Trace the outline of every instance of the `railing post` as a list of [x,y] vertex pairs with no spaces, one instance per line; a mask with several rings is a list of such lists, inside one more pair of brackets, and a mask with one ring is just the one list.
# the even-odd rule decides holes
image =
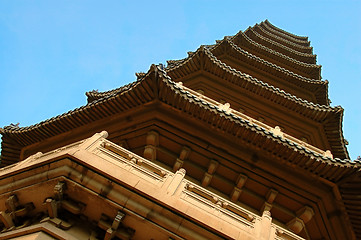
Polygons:
[[181,183],[186,173],[186,170],[182,168],[175,173],[171,182],[167,189],[167,194],[173,195],[176,191],[178,187]]
[[264,211],[263,212],[262,217],[258,220],[257,221],[255,225],[255,236],[258,236],[254,239],[265,240],[270,240],[271,235],[271,231],[272,219],[270,211],[266,210]]
[[99,133],[96,133],[91,137],[85,140],[80,146],[82,148],[86,150],[90,150],[94,145],[97,142],[101,139],[103,138],[107,138],[108,137],[108,133],[107,131],[103,131]]

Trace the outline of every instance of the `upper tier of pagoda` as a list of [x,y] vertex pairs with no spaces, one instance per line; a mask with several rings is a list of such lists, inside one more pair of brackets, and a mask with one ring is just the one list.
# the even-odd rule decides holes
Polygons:
[[254,54],[258,55],[265,60],[272,61],[277,65],[281,66],[301,75],[307,77],[311,78],[320,79],[321,75],[320,71],[322,66],[311,63],[305,63],[292,58],[288,56],[273,50],[254,41],[247,36],[244,32],[241,31],[232,37],[232,41],[237,45],[242,48]]

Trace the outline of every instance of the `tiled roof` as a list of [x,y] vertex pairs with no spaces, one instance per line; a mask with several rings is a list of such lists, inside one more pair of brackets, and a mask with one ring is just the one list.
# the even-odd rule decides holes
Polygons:
[[296,51],[308,54],[312,54],[313,48],[314,47],[301,45],[297,43],[295,43],[284,38],[278,36],[267,30],[267,29],[264,24],[260,23],[262,24],[255,24],[255,25],[252,29],[261,35],[274,41],[277,42],[282,45],[285,45],[286,47],[294,49]]
[[166,79],[166,84],[183,97],[189,101],[200,105],[206,108],[211,111],[216,111],[219,115],[228,119],[236,121],[239,124],[257,133],[271,138],[275,141],[284,145],[284,144],[296,151],[299,151],[307,155],[312,158],[317,158],[327,164],[342,166],[346,165],[350,167],[355,166],[360,169],[361,165],[361,162],[357,160],[353,161],[347,159],[343,159],[327,157],[321,154],[314,151],[310,150],[303,146],[294,142],[294,141],[279,136],[259,125],[260,123],[254,119],[250,121],[241,117],[239,112],[233,109],[232,110],[225,110],[218,106],[222,105],[213,100],[208,100],[203,96],[185,87],[181,84],[175,82],[170,79],[172,78],[168,76],[166,71],[161,70],[164,78]]
[[312,54],[304,53],[297,51],[293,49],[280,44],[268,38],[266,38],[261,35],[255,31],[250,27],[244,33],[250,38],[260,43],[265,46],[274,50],[290,57],[291,58],[296,59],[299,61],[312,64],[316,63],[316,55]]
[[[139,85],[144,84],[145,80],[150,75],[151,69],[147,74],[147,75],[133,83],[114,91],[108,91],[108,94],[105,94],[103,98],[98,99],[84,106],[75,109],[68,112],[52,118],[31,126],[25,127],[6,126],[3,130],[3,134],[7,135],[11,135],[14,137],[19,134],[41,131],[38,129],[46,129],[57,122],[62,121],[66,121],[67,118],[73,117],[73,121],[68,121],[67,127],[74,128],[81,125],[85,123],[78,120],[81,118],[74,116],[78,115],[82,117],[85,114],[90,114],[89,110],[97,111],[97,114],[101,117],[106,117],[103,111],[97,108],[115,98],[115,97],[123,95],[128,92],[134,91]],[[157,69],[162,72],[169,86],[176,90],[180,89],[170,78],[164,70]],[[205,102],[205,106],[207,106],[211,111],[217,110],[217,112],[224,114],[221,110],[215,108],[215,106]],[[57,133],[48,129],[48,131],[41,132],[44,137],[49,136],[49,137]],[[181,91],[180,93],[185,94],[191,99],[196,99],[196,96]],[[256,127],[249,122],[239,119],[242,124],[246,123],[249,127]],[[243,75],[241,73],[237,73],[250,81],[253,79],[249,76]],[[326,110],[327,109],[333,111],[334,109],[330,107],[324,106]],[[258,131],[264,132],[264,129],[254,128]],[[315,156],[323,158],[318,154],[311,153],[309,154],[314,154],[314,158]],[[209,51],[203,48],[199,48],[202,49],[210,55]],[[151,100],[151,96],[146,97],[147,101]],[[291,146],[294,144],[286,141],[285,143],[287,143]],[[233,71],[237,71],[235,70],[228,67],[228,70]],[[237,119],[237,117],[230,115],[233,119]],[[277,141],[284,142],[277,137]],[[199,100],[200,103],[204,103],[204,100]],[[142,102],[142,100],[138,100],[138,104]],[[130,106],[123,106],[126,108],[130,108]],[[344,160],[344,162],[351,162],[348,160]],[[38,139],[35,137],[35,143]],[[106,114],[111,116],[111,113]],[[268,86],[265,83],[264,86]],[[61,131],[64,129],[58,129]],[[133,96],[133,101],[135,98]],[[307,153],[309,151],[304,151]]]
[[87,97],[88,104],[89,103],[90,103],[97,100],[113,94],[116,93],[128,90],[134,86],[139,81],[135,81],[115,89],[107,91],[101,92],[100,92],[96,90],[90,91],[85,93],[85,94]]
[[[170,74],[176,79],[191,73],[193,71],[199,71],[200,61],[209,61],[212,66],[208,70],[209,72],[213,72],[214,75],[221,75],[223,81],[228,81],[236,85],[249,91],[254,92],[260,96],[287,108],[292,111],[319,122],[323,122],[326,118],[326,133],[327,137],[332,144],[331,151],[337,156],[344,156],[349,157],[344,142],[342,127],[343,110],[340,106],[332,107],[327,105],[317,104],[304,100],[262,81],[249,75],[236,70],[227,65],[219,60],[212,54],[208,48],[214,48],[222,43],[220,42],[214,46],[201,47],[194,53],[190,53],[189,57],[171,64],[166,70]],[[106,96],[108,94],[113,93],[127,87],[125,86],[114,90],[102,93],[96,93],[97,96],[93,95],[92,98],[94,100],[98,98]]]
[[304,36],[298,36],[292,33],[285,31],[284,30],[277,27],[272,24],[267,19],[263,22],[272,29],[279,34],[281,34],[286,38],[290,39],[291,40],[302,42],[306,42],[308,41],[308,37]]
[[[333,112],[342,111],[340,106],[332,107],[327,105],[317,104],[297,97],[278,88],[271,85],[251,76],[251,75],[243,73],[227,65],[218,59],[206,48],[206,47],[202,46],[190,57],[182,60],[168,67],[166,70],[168,72],[174,71],[184,65],[190,62],[198,61],[205,56],[205,59],[211,61],[217,69],[223,70],[228,77],[223,80],[228,80],[234,83],[240,84],[244,81],[251,83],[256,87],[269,91],[283,98],[296,103],[306,108],[316,110],[322,111]],[[196,64],[191,64],[192,68],[188,66],[187,69],[190,73],[193,69],[195,71],[199,69]],[[187,74],[186,70],[181,72],[185,75]],[[200,53],[204,53],[203,55]]]
[[262,56],[268,56],[279,63],[283,63],[292,68],[311,74],[316,71],[316,76],[319,77],[320,73],[321,65],[316,65],[316,61],[313,61],[313,63],[309,63],[303,62],[276,51],[256,42],[247,36],[244,32],[240,31],[235,35],[230,40],[240,47],[246,47],[254,50],[252,54],[258,53]]
[[[215,55],[215,50],[224,46],[229,51],[218,50],[219,54],[224,54],[225,51],[227,55],[235,56],[243,62],[251,65],[256,67],[262,71],[266,71],[273,76],[283,79],[290,83],[304,88],[315,92],[318,97],[318,102],[328,103],[328,94],[327,87],[328,81],[324,81],[317,79],[313,79],[302,76],[287,69],[279,66],[269,61],[263,59],[257,56],[252,54],[238,46],[228,39],[225,39],[215,45],[211,46],[210,51]],[[324,90],[320,91],[323,86]]]

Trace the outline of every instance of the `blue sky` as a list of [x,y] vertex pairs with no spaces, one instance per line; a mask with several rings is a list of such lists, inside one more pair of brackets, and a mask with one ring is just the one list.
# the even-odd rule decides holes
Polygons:
[[19,122],[21,127],[34,124],[86,104],[85,92],[93,89],[110,90],[135,80],[134,72],[147,71],[152,63],[163,63],[167,60],[185,58],[188,51],[194,51],[202,44],[211,44],[227,35],[234,35],[239,31],[267,19],[276,26],[295,34],[309,37],[318,61],[322,66],[322,77],[329,81],[329,97],[332,102],[332,106],[341,105],[345,110],[343,126],[345,138],[350,142],[348,149],[353,160],[360,154],[361,118],[360,94],[361,84],[361,0],[323,1],[186,1],[36,1],[0,0],[0,127]]

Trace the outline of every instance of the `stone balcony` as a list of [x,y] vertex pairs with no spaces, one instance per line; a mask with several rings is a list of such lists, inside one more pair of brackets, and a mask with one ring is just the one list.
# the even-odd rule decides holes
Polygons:
[[[45,153],[38,153],[19,163],[0,169],[0,217],[2,221],[0,239],[11,239],[25,235],[34,240],[40,231],[56,239],[111,239],[117,236],[122,239],[259,239],[276,239],[299,240],[303,239],[280,225],[273,222],[270,212],[265,210],[261,216],[186,179],[186,170],[180,169],[174,173],[107,140],[107,132],[102,132],[82,141]],[[70,218],[84,219],[84,225],[61,218],[61,211],[66,212]],[[84,229],[94,227],[94,223],[105,232],[104,236]],[[103,216],[110,216],[113,221],[105,221]],[[16,211],[25,208],[21,216]],[[11,202],[18,207],[12,209]]]

